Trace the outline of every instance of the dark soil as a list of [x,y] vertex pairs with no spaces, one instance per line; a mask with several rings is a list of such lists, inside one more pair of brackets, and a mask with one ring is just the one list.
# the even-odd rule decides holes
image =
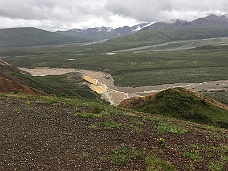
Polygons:
[[[210,162],[219,160],[218,151],[209,158],[203,150],[198,149],[204,160],[199,162],[194,162],[190,159],[182,155],[183,151],[191,151],[189,144],[201,144],[218,149],[222,145],[227,145],[228,135],[227,130],[200,125],[167,118],[160,118],[163,122],[167,122],[187,128],[188,132],[184,134],[159,133],[155,128],[158,118],[152,116],[149,120],[148,114],[138,114],[138,116],[131,116],[127,110],[121,110],[116,114],[111,114],[100,117],[78,117],[73,115],[79,107],[60,102],[56,103],[42,103],[30,98],[20,98],[16,96],[0,95],[0,170],[8,171],[15,170],[74,170],[78,171],[101,170],[105,171],[110,170],[135,171],[146,170],[145,159],[137,159],[130,161],[125,165],[121,166],[109,163],[101,159],[111,154],[113,149],[123,144],[136,148],[144,153],[144,158],[154,154],[164,160],[171,162],[177,170],[187,170],[188,166],[192,163],[195,170],[206,171]],[[88,126],[96,125],[100,122],[104,122],[111,119],[117,123],[123,124],[119,128],[111,129],[107,129],[100,127],[97,129],[92,129]],[[165,140],[165,148],[159,149],[156,145],[156,138],[162,138]],[[81,107],[79,111],[85,110],[86,112],[90,111],[90,107]],[[228,169],[228,165],[224,165],[224,171]],[[134,124],[140,121],[145,124]],[[228,155],[226,150],[224,154]]]

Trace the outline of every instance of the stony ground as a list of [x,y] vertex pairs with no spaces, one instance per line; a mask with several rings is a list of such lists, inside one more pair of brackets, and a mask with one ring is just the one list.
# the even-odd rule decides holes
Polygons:
[[[15,170],[61,170],[92,171],[101,170],[105,171],[110,170],[122,170],[135,171],[146,170],[145,160],[148,156],[155,155],[165,161],[169,161],[178,170],[188,170],[193,169],[203,171],[209,170],[208,166],[219,162],[221,156],[227,157],[228,148],[227,146],[228,134],[227,130],[189,123],[172,119],[153,116],[141,113],[139,114],[122,109],[114,109],[98,106],[97,108],[82,102],[72,104],[71,101],[45,99],[24,96],[20,97],[11,95],[0,95],[0,170],[8,171]],[[112,150],[123,145],[133,147],[143,153],[143,158],[130,159],[126,164],[120,165],[103,159],[112,154]],[[165,124],[172,124],[188,131],[182,134],[174,133],[170,133],[168,129],[164,133],[157,131],[156,126],[161,122]],[[165,148],[158,148],[155,140],[162,137],[165,141]],[[195,155],[196,157],[187,157],[182,154],[187,151]],[[107,123],[111,120],[119,126],[105,125],[100,123]],[[223,164],[223,171],[228,170],[227,160]],[[102,108],[103,115],[97,115],[94,113],[100,113],[99,108]],[[196,160],[198,155],[201,156],[203,160]],[[89,115],[84,113],[92,113]]]

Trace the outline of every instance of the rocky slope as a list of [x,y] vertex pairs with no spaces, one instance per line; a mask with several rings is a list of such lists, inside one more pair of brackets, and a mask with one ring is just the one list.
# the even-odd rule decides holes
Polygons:
[[0,170],[79,170],[83,171],[94,170],[132,171],[157,170],[197,170],[206,171],[215,169],[223,171],[228,169],[227,160],[227,148],[228,134],[227,130],[216,128],[209,126],[191,123],[164,117],[155,116],[150,114],[138,113],[131,110],[122,109],[104,105],[77,100],[49,97],[24,96],[0,94]]

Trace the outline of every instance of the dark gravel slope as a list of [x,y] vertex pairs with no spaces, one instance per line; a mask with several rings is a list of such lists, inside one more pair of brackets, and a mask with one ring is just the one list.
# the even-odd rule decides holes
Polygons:
[[[187,166],[191,163],[191,160],[183,156],[181,149],[186,149],[189,144],[203,144],[209,146],[217,147],[221,144],[227,144],[227,131],[222,129],[217,129],[213,130],[202,126],[202,128],[198,125],[193,125],[178,121],[172,120],[173,124],[180,124],[188,129],[188,133],[182,135],[166,133],[158,133],[155,127],[157,119],[145,119],[147,115],[141,114],[141,117],[125,115],[130,112],[120,110],[118,114],[108,115],[101,117],[82,117],[72,116],[80,109],[80,113],[93,111],[90,106],[85,107],[68,104],[62,101],[51,103],[39,100],[35,100],[30,97],[22,98],[6,95],[0,95],[0,170],[8,171],[15,170],[71,170],[81,171],[98,170],[124,170],[133,171],[146,170],[145,158],[154,153],[161,158],[170,162],[179,170],[186,170]],[[144,159],[133,160],[122,166],[116,165],[103,160],[103,157],[110,155],[113,149],[123,144],[136,148],[144,153]],[[123,126],[111,129],[103,127],[91,129],[90,125],[97,125],[111,119]],[[193,163],[196,170],[208,170],[207,166],[212,159],[215,160],[219,157],[216,155],[211,158],[204,157],[204,161],[198,163]],[[162,137],[166,140],[166,146],[162,149],[157,149],[155,139]]]

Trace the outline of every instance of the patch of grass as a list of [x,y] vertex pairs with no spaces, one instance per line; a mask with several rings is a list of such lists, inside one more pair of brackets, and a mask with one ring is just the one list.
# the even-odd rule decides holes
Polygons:
[[96,114],[100,114],[101,113],[103,109],[98,106],[95,106],[92,111],[92,113]]
[[151,156],[147,157],[145,162],[146,162],[147,167],[147,171],[176,171],[175,167],[169,162],[161,160],[161,159],[155,156]]
[[210,163],[208,167],[211,171],[222,171],[224,169],[224,165],[227,164],[228,160],[228,156],[223,155],[221,156],[220,156],[219,160],[211,162]]
[[116,122],[111,119],[107,120],[109,121],[103,122],[98,122],[97,125],[102,128],[105,129],[109,129],[107,130],[113,129],[117,129],[123,125],[123,124],[116,123]]
[[217,147],[209,146],[207,146],[203,144],[189,144],[190,149],[186,150],[188,151],[183,151],[182,155],[187,158],[191,159],[192,161],[197,163],[202,162],[205,160],[209,160],[211,162],[208,164],[208,168],[213,171],[219,171],[223,170],[225,165],[228,161],[228,155],[227,157],[228,150],[228,146],[225,144],[221,144]]
[[[122,126],[123,126],[123,124],[117,123],[111,119],[107,120],[109,121],[102,122],[98,122],[95,124],[89,126],[88,128],[96,130],[96,129],[100,129],[109,130],[117,129]],[[92,114],[88,115],[92,118],[92,117],[96,117],[98,115],[96,114]]]
[[126,164],[130,161],[138,160],[142,160],[144,155],[144,154],[137,149],[133,147],[125,145],[121,145],[114,149],[112,149],[112,154],[108,156],[103,157],[102,160],[113,164],[122,166]]
[[186,169],[189,171],[195,171],[195,168],[191,162],[190,164],[188,164],[186,165]]
[[19,108],[15,108],[14,107],[13,112],[18,113],[22,112],[21,111],[21,109]]
[[194,149],[199,150],[208,148],[208,147],[202,144],[189,144],[189,148],[190,147]]
[[137,126],[130,124],[129,127],[130,128],[135,131],[139,133],[143,131],[143,129]]
[[97,126],[95,125],[91,125],[87,127],[90,129],[95,130],[97,129]]
[[199,162],[203,161],[203,157],[199,154],[198,150],[192,150],[189,152],[186,151],[182,153],[183,156],[190,159],[195,162]]
[[100,114],[86,113],[77,113],[72,115],[74,115],[74,116],[82,118],[99,118],[104,116],[107,114]]
[[220,153],[223,154],[227,154],[228,152],[228,144],[220,144],[218,148]]
[[[139,133],[143,131],[143,129],[141,128],[145,123],[139,120],[137,120],[137,116],[132,116],[134,115],[130,116],[132,118],[130,119],[134,119],[130,122],[132,123],[128,125],[128,127],[135,131]],[[128,116],[129,118],[129,115]]]
[[76,112],[74,115],[74,116],[84,118],[98,118],[103,117],[110,114],[112,111],[107,110],[104,106],[94,104],[94,106],[81,106],[81,107],[79,106],[77,107]]
[[144,122],[140,121],[133,121],[133,124],[139,126],[143,126],[144,124]]
[[197,152],[203,151],[201,152],[205,154],[206,154],[206,156],[210,158],[215,154],[216,150],[216,148],[214,147],[208,146],[201,144],[189,144],[189,146],[192,150],[190,151]]
[[167,132],[173,134],[183,134],[187,133],[187,129],[183,128],[173,125],[165,123],[161,123],[163,122],[159,123],[156,127],[156,128],[159,133],[163,133]]

